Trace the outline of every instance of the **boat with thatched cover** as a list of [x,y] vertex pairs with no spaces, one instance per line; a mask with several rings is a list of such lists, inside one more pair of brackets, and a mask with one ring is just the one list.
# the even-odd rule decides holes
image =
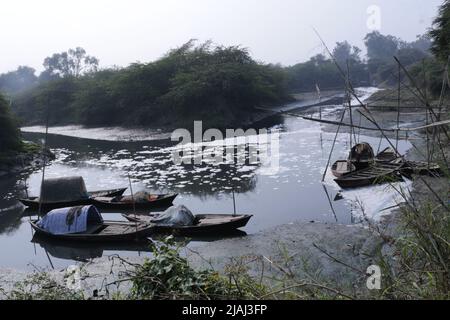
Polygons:
[[73,177],[63,177],[59,178],[45,179],[42,185],[40,197],[32,197],[20,199],[18,200],[31,210],[38,210],[40,205],[43,212],[59,208],[92,204],[92,199],[98,197],[110,197],[121,196],[127,188],[120,188],[88,192],[83,178],[78,176]]

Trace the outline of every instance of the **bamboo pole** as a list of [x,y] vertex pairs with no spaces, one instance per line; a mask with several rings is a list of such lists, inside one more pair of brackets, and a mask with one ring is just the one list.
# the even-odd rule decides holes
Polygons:
[[133,209],[135,221],[136,233],[136,239],[137,237],[138,226],[136,210],[136,205],[134,196],[134,192],[133,192],[131,180],[129,172],[127,173],[128,175],[129,185],[132,199],[133,205]]
[[325,178],[328,168],[330,164],[331,158],[335,145],[337,139],[341,126],[341,124],[343,121],[346,109],[344,107],[343,113],[342,111],[341,121],[339,125],[338,126],[333,142],[327,162],[322,178],[322,183],[325,179]]
[[397,106],[397,123],[396,142],[396,147],[398,150],[399,136],[399,124],[400,118],[401,92],[401,69],[399,65],[398,68],[398,87]]
[[235,196],[234,187],[232,190],[233,206],[234,211],[233,216],[236,216],[236,207]]
[[[450,125],[450,120],[443,120],[445,121],[435,122],[425,126],[407,128],[409,127],[399,128],[398,131],[403,132],[409,132],[423,130],[429,128]],[[283,113],[285,114],[302,118],[306,120],[323,123],[335,125],[341,124],[341,126],[350,126],[350,124],[345,123],[341,123],[337,121],[326,120],[322,120],[315,118],[307,117],[295,114],[289,113]],[[380,129],[371,127],[359,126],[354,125],[355,128],[364,130],[375,131],[380,131]],[[382,128],[381,130],[385,132],[396,132],[398,129]],[[361,115],[361,111],[358,111]]]
[[[422,63],[423,72],[424,90],[424,97],[426,104],[428,104],[427,89],[426,73],[425,66],[425,61],[423,58]],[[430,130],[426,129],[426,142],[427,158],[428,168],[430,165],[430,153],[431,155],[430,148],[430,144],[429,131]],[[429,110],[425,108],[425,120],[427,126],[429,123]]]
[[[24,175],[22,179],[25,187],[25,191],[27,199],[29,198],[28,188],[27,181],[26,177]],[[22,170],[25,171],[25,167],[23,154],[20,156],[22,165]]]
[[39,201],[38,214],[39,218],[41,215],[42,208],[43,194],[43,186],[45,178],[46,164],[46,153],[47,145],[48,133],[50,108],[49,107],[49,102],[50,100],[48,95],[47,98],[47,108],[46,127],[43,148],[42,153],[43,165],[41,182],[40,191]]
[[327,189],[325,185],[326,184],[322,184],[324,190],[328,200],[328,202],[330,206],[332,212],[336,221],[337,223],[338,221],[338,219],[335,211],[330,197]]
[[[346,89],[347,94],[349,113],[349,118],[351,126],[350,129],[350,148],[352,148],[353,144],[353,140],[356,145],[356,138],[353,121],[352,107],[351,100],[351,94]],[[350,85],[350,70],[348,58],[346,62],[347,70],[347,89]]]

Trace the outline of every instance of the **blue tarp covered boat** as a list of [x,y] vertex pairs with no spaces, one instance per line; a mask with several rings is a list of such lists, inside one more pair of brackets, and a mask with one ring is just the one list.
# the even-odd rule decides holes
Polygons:
[[38,235],[61,240],[92,241],[125,241],[146,240],[149,235],[152,231],[152,226],[144,222],[105,221],[95,206],[89,205],[90,206],[71,207],[52,210],[45,216],[39,220],[30,221],[31,225]]

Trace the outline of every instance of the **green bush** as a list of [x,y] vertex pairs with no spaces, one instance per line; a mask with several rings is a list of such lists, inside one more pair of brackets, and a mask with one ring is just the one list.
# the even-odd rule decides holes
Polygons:
[[21,143],[20,134],[17,124],[15,120],[12,116],[7,102],[4,97],[0,95],[0,154],[3,154],[20,150],[22,145]]
[[137,265],[134,271],[131,279],[133,284],[130,295],[131,299],[235,299],[253,299],[262,295],[265,293],[265,287],[257,283],[250,278],[247,273],[232,273],[228,274],[228,278],[215,271],[211,270],[196,271],[191,267],[186,259],[180,256],[179,251],[180,247],[176,246],[172,238],[168,237],[158,245],[153,246],[153,259],[148,259],[142,264]]

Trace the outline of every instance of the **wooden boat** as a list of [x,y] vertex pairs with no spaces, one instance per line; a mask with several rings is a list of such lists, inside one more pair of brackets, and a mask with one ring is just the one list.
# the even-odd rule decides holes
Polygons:
[[[131,196],[122,197],[124,196],[114,197],[96,197],[92,198],[92,203],[99,208],[109,209],[114,210],[130,210],[136,208],[137,210],[157,208],[161,208],[171,206],[173,201],[177,196],[179,194],[166,194],[154,195],[150,194],[143,199],[137,200],[133,202]],[[123,200],[126,198],[128,200]]]
[[39,220],[29,221],[37,235],[51,239],[58,240],[84,242],[106,242],[129,241],[142,241],[147,239],[152,230],[153,226],[143,222],[104,221],[101,215],[95,206],[91,206],[75,207],[58,209],[51,211],[45,216]]
[[398,164],[404,164],[401,168],[401,173],[408,176],[413,175],[411,174],[422,175],[439,176],[443,172],[438,164],[430,162],[416,161],[405,160],[402,156],[398,156],[394,150],[390,146],[378,154],[375,159],[378,162],[388,162]]
[[51,239],[69,241],[105,242],[124,241],[139,241],[146,240],[152,232],[152,227],[144,223],[111,221],[105,221],[101,224],[93,226],[85,232],[81,233],[57,235],[49,233],[37,225],[37,220],[33,221],[29,221],[36,233],[47,238]]
[[332,165],[331,170],[334,176],[336,177],[340,177],[351,172],[356,170],[356,166],[349,161],[347,160],[338,160]]
[[176,226],[158,225],[151,223],[152,216],[142,216],[126,215],[122,215],[131,222],[144,222],[152,225],[152,233],[167,233],[179,236],[188,236],[215,235],[226,234],[231,232],[235,232],[238,228],[244,227],[253,215],[213,214],[205,214],[195,215],[194,225],[190,226]]
[[404,161],[404,163],[401,169],[401,173],[403,174],[410,175],[414,174],[419,175],[423,175],[438,176],[442,174],[442,171],[439,165],[435,163],[431,163],[418,161],[412,161],[406,160],[408,161]]
[[384,183],[388,181],[400,181],[403,179],[400,173],[403,163],[378,163],[363,169],[352,172],[334,180],[341,188],[354,188],[368,186],[370,185]]
[[[93,198],[104,197],[114,197],[123,195],[127,188],[119,188],[115,189],[103,190],[88,192],[88,198],[75,200],[57,201],[46,201],[42,202],[42,210],[47,211],[59,208],[76,206],[93,204]],[[39,206],[39,197],[30,197],[25,199],[18,199],[22,204],[28,207],[28,209],[34,210],[38,210]]]
[[388,147],[378,153],[374,160],[377,162],[390,162],[400,158],[392,147]]

